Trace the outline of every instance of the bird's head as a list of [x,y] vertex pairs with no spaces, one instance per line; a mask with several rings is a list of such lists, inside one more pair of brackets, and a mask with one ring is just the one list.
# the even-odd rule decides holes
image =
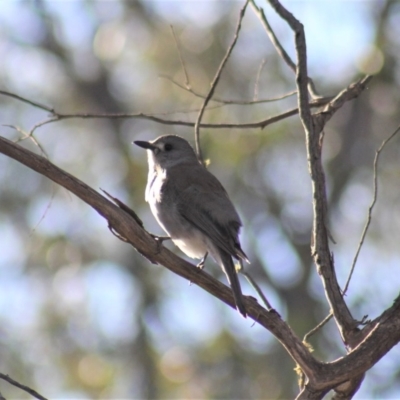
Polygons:
[[160,167],[163,169],[167,169],[178,164],[189,163],[198,163],[196,155],[190,144],[184,139],[175,135],[166,135],[149,142],[143,141],[136,141],[133,143],[147,150],[148,156],[149,166]]

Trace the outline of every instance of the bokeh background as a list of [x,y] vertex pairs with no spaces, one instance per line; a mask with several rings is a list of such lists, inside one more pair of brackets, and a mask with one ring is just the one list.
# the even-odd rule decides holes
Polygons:
[[[191,284],[141,257],[134,249],[113,236],[100,216],[66,190],[0,154],[0,371],[54,399],[290,399],[298,392],[293,362],[271,334]],[[167,77],[184,84],[185,80],[170,25],[174,27],[193,89],[204,95],[232,39],[242,1],[35,1],[4,1],[0,3],[0,88],[48,105],[63,113],[141,112],[193,122],[203,101],[172,83]],[[285,5],[304,23],[308,42],[309,71],[322,95],[333,95],[367,72],[376,76],[361,97],[342,108],[325,129],[324,153],[330,209],[330,227],[337,244],[332,246],[340,285],[344,286],[372,200],[372,167],[375,150],[400,122],[400,3],[396,1],[284,1]],[[329,312],[321,284],[310,257],[311,199],[303,132],[296,116],[263,129],[202,129],[202,146],[212,172],[224,183],[243,219],[242,245],[252,262],[248,268],[274,306],[301,337]],[[162,234],[143,199],[148,167],[144,151],[131,145],[132,140],[149,140],[163,134],[178,134],[193,142],[193,130],[136,119],[69,119],[40,127],[34,134],[51,161],[96,189],[104,189],[127,203],[140,215],[149,231]],[[400,138],[395,138],[382,154],[379,170],[379,196],[373,220],[346,298],[355,318],[379,316],[399,292],[400,278],[399,237],[400,217]],[[295,90],[294,75],[279,58],[250,6],[236,47],[223,74],[215,96],[231,100],[269,99]],[[400,398],[400,349],[396,347],[370,371],[355,398]],[[294,96],[281,101],[256,105],[229,105],[211,102],[204,121],[240,123],[264,119],[295,106]],[[47,113],[11,98],[0,95],[0,135],[16,140],[36,124],[48,118]],[[345,353],[333,321],[311,340],[318,358],[329,362]],[[294,57],[292,33],[264,2],[260,2],[284,46]],[[8,399],[29,397],[1,380],[0,391]],[[210,260],[206,269],[222,280],[226,280]],[[41,153],[30,140],[22,145]],[[256,295],[243,280],[244,293]]]

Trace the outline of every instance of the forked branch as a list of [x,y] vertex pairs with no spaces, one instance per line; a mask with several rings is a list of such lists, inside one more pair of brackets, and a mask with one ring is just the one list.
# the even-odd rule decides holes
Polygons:
[[268,0],[270,4],[282,19],[286,21],[294,33],[296,53],[296,82],[298,93],[299,112],[305,133],[308,162],[312,186],[313,210],[312,253],[324,286],[326,295],[344,342],[351,347],[359,342],[357,323],[352,316],[343,298],[336,276],[329,244],[329,232],[327,226],[328,220],[325,178],[322,162],[322,146],[320,138],[320,134],[326,122],[345,102],[357,96],[364,88],[370,77],[365,78],[356,84],[351,86],[342,92],[326,106],[323,112],[312,115],[308,99],[308,86],[309,80],[307,66],[307,50],[303,25],[277,0]]

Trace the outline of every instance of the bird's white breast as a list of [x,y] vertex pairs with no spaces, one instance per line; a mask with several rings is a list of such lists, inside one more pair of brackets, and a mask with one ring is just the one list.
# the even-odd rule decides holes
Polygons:
[[177,209],[174,200],[163,197],[163,186],[166,181],[166,173],[163,171],[149,176],[148,184],[146,190],[146,200],[149,204],[152,212],[158,223],[163,229],[172,239],[175,245],[188,256],[192,258],[203,258],[207,250],[207,243],[208,239],[204,234],[185,219],[182,216]]

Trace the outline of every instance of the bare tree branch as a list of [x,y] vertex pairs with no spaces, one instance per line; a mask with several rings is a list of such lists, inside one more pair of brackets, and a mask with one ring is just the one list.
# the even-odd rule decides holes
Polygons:
[[26,132],[22,129],[20,127],[6,124],[3,125],[3,126],[11,128],[15,130],[23,136],[19,138],[16,141],[16,143],[22,142],[22,141],[27,139],[31,140],[34,144],[36,146],[40,149],[42,155],[48,157],[47,153],[43,147],[32,133],[28,133]]
[[258,293],[268,311],[273,310],[273,308],[263,292],[260,287],[250,274],[243,269],[242,267],[239,271],[242,275],[244,275],[250,284],[255,290]]
[[213,95],[223,70],[227,62],[238,39],[242,21],[248,4],[249,0],[246,0],[245,4],[240,11],[239,16],[233,40],[220,64],[218,69],[211,84],[209,92],[204,101],[197,118],[194,128],[195,141],[196,149],[197,156],[199,161],[203,164],[203,160],[201,148],[200,143],[200,124],[206,107]]
[[[251,0],[251,4],[256,14],[261,21],[271,42],[280,56],[293,72],[296,73],[297,67],[289,55],[283,47],[275,34],[266,17],[263,9],[257,6],[254,0]],[[313,98],[316,99],[320,97],[317,92],[314,83],[311,78],[307,77],[309,91]]]
[[309,385],[307,383],[302,389],[299,394],[296,398],[296,400],[318,400],[322,399],[329,390],[326,389],[322,390],[316,390]]
[[[228,287],[193,265],[180,258],[157,242],[152,235],[145,231],[133,216],[125,210],[118,207],[83,182],[59,168],[46,159],[0,136],[0,152],[18,161],[62,186],[74,194],[93,208],[103,217],[107,220],[110,227],[134,247],[152,263],[160,264],[180,276],[197,285],[230,306],[235,309],[235,305],[232,293]],[[287,324],[283,321],[277,312],[265,310],[255,299],[249,296],[244,296],[245,305],[249,316],[255,321],[273,333],[301,367],[305,373],[312,373],[313,366],[320,364],[313,357]]]
[[[253,101],[258,101],[259,83],[261,75],[262,70],[266,63],[266,58],[264,58],[260,64],[257,74],[254,87],[254,92]],[[293,95],[296,94],[296,91],[292,91],[289,95]],[[287,95],[284,96],[286,97],[281,97],[281,99],[289,96]]]
[[182,69],[184,73],[185,79],[185,87],[189,89],[190,87],[190,82],[186,66],[184,60],[182,56],[181,48],[179,42],[177,38],[174,30],[173,25],[170,25],[171,30],[174,40],[177,50],[178,54]]
[[[53,115],[49,118],[35,124],[28,134],[28,136],[32,136],[37,129],[45,125],[59,121],[69,119],[143,119],[166,125],[184,126],[191,127],[195,127],[195,122],[165,119],[166,118],[156,117],[164,114],[146,114],[141,112],[137,113],[70,113],[59,113],[53,112]],[[200,128],[217,129],[245,129],[258,128],[263,129],[267,126],[290,117],[298,114],[298,107],[260,121],[239,124],[237,123],[222,123],[218,124],[206,123],[201,123]],[[310,103],[310,107],[317,108],[327,104],[333,97],[325,97]],[[30,104],[32,101],[16,95],[19,100]],[[35,106],[44,110],[47,110],[43,108],[36,104]],[[9,96],[8,92],[4,93],[0,93]]]
[[314,127],[317,135],[321,133],[324,128],[326,124],[332,117],[345,103],[354,99],[358,97],[366,88],[368,84],[369,84],[373,77],[368,75],[351,84],[337,95],[319,112],[314,115],[313,118]]
[[34,390],[29,387],[18,382],[13,379],[7,375],[2,373],[0,373],[0,379],[2,379],[6,381],[12,385],[26,392],[36,398],[40,400],[47,400],[46,398]]
[[[220,103],[223,105],[241,105],[245,106],[259,104],[269,103],[279,101],[292,96],[298,92],[295,90],[280,96],[272,98],[264,99],[258,99],[254,98],[253,100],[233,100],[220,98],[215,96],[210,99],[210,101]],[[204,99],[206,98],[206,96],[194,90],[193,88],[185,86],[168,76],[164,75],[160,75],[160,77],[168,80],[178,87],[182,89],[187,91],[197,97]],[[257,75],[256,84],[258,81],[258,77]],[[261,69],[261,64],[259,71],[259,73]]]
[[332,312],[331,314],[330,312],[322,321],[306,334],[303,338],[303,342],[306,343],[307,343],[309,338],[312,336],[319,330],[328,323],[333,316]]
[[31,105],[35,107],[51,113],[54,114],[55,112],[54,108],[47,106],[35,101],[30,100],[24,97],[18,95],[14,93],[2,90],[0,90],[0,94],[10,97]]
[[[377,169],[379,156],[385,146],[399,131],[400,127],[382,143],[376,154],[374,162],[374,197],[368,213],[368,217],[345,288],[342,294],[336,278],[333,256],[329,246],[328,209],[324,171],[322,164],[322,131],[328,121],[344,104],[361,94],[372,77],[367,76],[343,90],[334,98],[318,98],[314,102],[309,102],[309,94],[317,96],[312,80],[308,77],[306,44],[303,25],[277,0],[268,0],[275,11],[292,28],[295,38],[296,64],[282,46],[268,22],[262,8],[256,6],[254,0],[247,0],[240,12],[234,37],[214,77],[208,94],[204,96],[191,89],[187,71],[175,33],[171,27],[185,76],[185,87],[169,78],[173,83],[195,95],[204,99],[195,122],[165,119],[153,114],[136,113],[126,114],[62,114],[47,106],[6,91],[0,93],[50,113],[48,118],[37,123],[25,137],[32,137],[35,130],[47,124],[65,119],[80,118],[140,118],[168,125],[194,126],[198,158],[202,161],[200,145],[200,128],[223,129],[263,128],[270,124],[299,113],[305,132],[308,162],[312,184],[313,210],[312,255],[323,283],[326,295],[332,311],[322,322],[304,336],[304,342],[334,316],[348,354],[332,362],[323,363],[313,357],[309,349],[271,307],[256,283],[244,272],[269,309],[265,309],[251,296],[243,296],[250,317],[273,334],[280,342],[298,365],[305,377],[298,399],[320,399],[332,388],[336,393],[335,398],[350,399],[357,391],[367,371],[400,341],[400,296],[392,306],[360,330],[360,323],[353,318],[342,296],[347,289],[372,216],[372,211],[377,199],[378,187]],[[237,102],[213,98],[216,87],[227,62],[237,42],[246,8],[250,1],[278,53],[296,74],[297,95],[299,107],[262,121],[240,124],[209,124],[201,122],[208,104],[211,100],[226,104],[253,104],[267,102],[267,100],[255,100],[248,102]],[[235,308],[231,290],[209,275],[173,254],[143,228],[142,222],[128,206],[105,192],[113,200],[114,204],[84,183],[56,166],[43,157],[35,154],[14,143],[0,137],[0,152],[20,162],[64,187],[84,201],[105,218],[110,229],[120,239],[129,243],[151,262],[161,265],[205,290],[231,307]],[[326,106],[312,115],[310,108]]]
[[386,139],[382,142],[380,146],[376,152],[373,165],[373,198],[368,210],[367,220],[364,227],[360,240],[359,244],[357,248],[345,286],[343,290],[343,295],[345,295],[348,289],[354,270],[357,260],[365,239],[367,233],[372,219],[372,212],[377,200],[378,194],[378,164],[380,155],[383,150],[389,141],[391,141],[397,134],[400,130],[400,126],[398,126],[394,132]]
[[[313,216],[312,251],[319,275],[321,276],[327,298],[344,343],[349,350],[357,347],[364,336],[360,332],[357,321],[353,318],[343,298],[335,273],[333,258],[329,248],[328,211],[324,170],[322,164],[322,130],[325,124],[338,109],[348,100],[357,96],[364,88],[370,77],[366,77],[355,85],[348,88],[342,92],[326,106],[324,110],[316,115],[312,116],[308,100],[308,85],[309,81],[307,69],[307,56],[306,43],[303,25],[277,0],[267,0],[281,18],[286,21],[294,33],[297,62],[295,70],[298,93],[299,114],[305,131],[307,154],[312,186],[313,200]],[[355,393],[358,389],[363,373],[359,373],[351,377],[346,384],[346,393]],[[254,6],[259,12],[262,19],[266,21],[265,17],[261,11]],[[308,387],[311,391],[316,390],[316,385]],[[272,32],[269,26],[268,31]]]
[[[354,379],[362,374],[372,366],[400,341],[400,298],[396,299],[395,303],[379,317],[366,327],[366,338],[346,356],[331,363],[321,363],[314,358],[307,348],[274,310],[267,311],[253,298],[249,296],[243,296],[249,317],[270,331],[278,339],[305,374],[308,381],[305,387],[309,393],[323,393],[346,381]],[[233,308],[235,308],[234,300],[230,289],[193,265],[180,258],[158,243],[127,210],[118,207],[84,183],[56,166],[44,157],[35,154],[4,138],[0,137],[0,152],[20,162],[57,183],[76,195],[92,207],[107,220],[110,227],[153,263],[160,264],[185,279],[194,283]]]
[[324,173],[322,163],[320,133],[328,119],[348,100],[357,96],[364,88],[370,77],[365,78],[343,91],[325,107],[324,111],[313,117],[309,106],[307,90],[308,85],[306,44],[303,25],[284,7],[276,0],[268,0],[271,5],[281,18],[287,22],[295,34],[295,44],[297,57],[296,80],[298,91],[298,99],[300,111],[300,116],[306,135],[307,154],[312,185],[313,199],[313,215],[312,252],[319,273],[322,279],[328,300],[345,345],[356,345],[360,338],[357,323],[352,316],[343,298],[336,276],[329,246],[329,233],[326,225],[328,220],[327,211],[327,203]]

